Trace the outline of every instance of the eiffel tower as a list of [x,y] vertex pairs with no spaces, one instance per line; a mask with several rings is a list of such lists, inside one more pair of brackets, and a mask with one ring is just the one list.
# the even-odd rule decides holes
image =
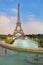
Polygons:
[[[24,33],[21,26],[20,17],[20,3],[18,3],[18,17],[15,30],[14,31],[13,36],[16,36],[17,33],[21,34],[23,37]],[[18,28],[19,26],[19,30]]]

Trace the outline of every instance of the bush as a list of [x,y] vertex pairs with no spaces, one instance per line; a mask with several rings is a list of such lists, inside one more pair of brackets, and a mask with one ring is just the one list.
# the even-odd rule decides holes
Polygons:
[[12,44],[14,44],[12,43],[16,40],[14,40],[8,39],[10,40],[5,40],[5,43]]

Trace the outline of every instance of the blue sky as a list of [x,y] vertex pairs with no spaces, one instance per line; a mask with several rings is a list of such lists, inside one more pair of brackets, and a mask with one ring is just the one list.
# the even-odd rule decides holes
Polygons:
[[[43,0],[20,0],[21,10],[21,16],[24,17],[25,16],[26,17],[31,13],[35,14],[37,16],[42,19],[41,17],[43,17],[42,12],[43,14]],[[18,1],[19,0],[0,0],[0,12],[4,12],[9,16],[16,16],[12,13],[14,12],[10,12],[10,9],[14,8],[17,9]]]
[[[17,20],[17,16],[18,6],[18,2],[20,2],[20,13],[21,21],[23,29],[26,34],[39,34],[37,33],[43,34],[43,28],[42,30],[43,24],[43,0],[0,0],[0,29],[1,27],[0,33],[4,34],[13,33],[15,26],[15,24]],[[4,28],[4,32],[3,30]],[[34,27],[33,28],[33,26],[34,26]],[[36,27],[35,28],[35,26],[36,26]],[[8,29],[8,27],[9,27],[9,28]],[[26,31],[27,31],[27,32],[26,33]]]

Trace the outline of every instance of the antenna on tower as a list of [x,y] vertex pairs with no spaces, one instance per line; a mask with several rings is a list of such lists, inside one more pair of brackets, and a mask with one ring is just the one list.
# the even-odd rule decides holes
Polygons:
[[18,3],[18,18],[17,22],[20,22],[20,3]]

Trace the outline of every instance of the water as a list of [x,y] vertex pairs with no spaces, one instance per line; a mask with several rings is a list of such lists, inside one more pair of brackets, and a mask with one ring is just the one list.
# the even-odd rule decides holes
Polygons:
[[26,53],[16,52],[12,52],[15,54],[9,55],[0,55],[0,65],[33,65],[31,64],[26,62],[25,59],[27,56],[29,57],[33,55],[34,54]]
[[19,39],[18,39],[13,43],[13,47],[14,45],[17,46],[18,46],[22,48],[37,48],[38,47],[38,43],[35,42],[31,40]]
[[[26,61],[26,58],[33,57],[36,55],[31,53],[26,53],[22,52],[12,51],[8,50],[7,53],[9,54],[5,55],[0,55],[0,65],[37,65],[33,63],[33,64],[29,62]],[[37,43],[30,40],[23,40],[19,39],[17,40],[13,43],[13,47],[15,44],[15,46],[19,46],[23,48],[34,48],[38,47],[38,44]],[[29,60],[31,60],[30,58]]]
[[[35,56],[35,54],[31,54],[31,53],[22,53],[22,52],[16,52],[16,51],[11,52],[10,55],[0,55],[0,65],[36,65],[36,64],[33,63],[34,64],[31,63],[26,61],[26,58],[33,57]],[[43,55],[41,55],[42,57]],[[37,64],[37,65],[39,65]],[[12,54],[13,53],[13,54]],[[40,64],[41,65],[41,64]],[[42,65],[43,65],[43,64]]]

